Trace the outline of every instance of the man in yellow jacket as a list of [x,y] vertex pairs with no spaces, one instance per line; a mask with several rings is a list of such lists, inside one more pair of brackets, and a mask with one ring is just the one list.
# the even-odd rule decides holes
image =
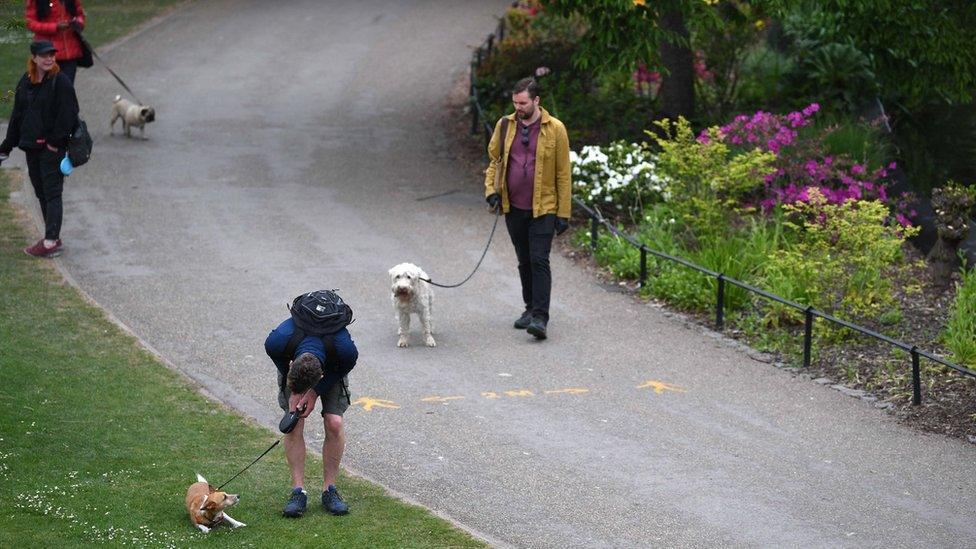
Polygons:
[[534,78],[525,78],[515,84],[512,95],[515,112],[500,119],[496,125],[488,147],[490,162],[485,173],[486,200],[493,210],[500,208],[505,214],[506,223],[517,257],[525,310],[513,325],[518,329],[525,329],[537,339],[546,339],[551,289],[550,251],[554,234],[561,234],[567,229],[571,211],[571,172],[568,137],[564,124],[539,106],[538,86]]

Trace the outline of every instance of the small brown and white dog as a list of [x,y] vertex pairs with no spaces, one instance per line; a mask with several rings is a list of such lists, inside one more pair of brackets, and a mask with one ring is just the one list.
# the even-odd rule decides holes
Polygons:
[[422,324],[425,344],[429,347],[435,347],[436,343],[432,334],[432,305],[433,295],[429,284],[422,279],[429,279],[428,275],[419,267],[410,263],[401,263],[390,269],[389,274],[391,278],[391,296],[393,304],[399,323],[397,347],[408,347],[409,339],[410,317],[411,313],[417,314]]
[[140,129],[140,137],[146,140],[144,130],[145,124],[153,122],[155,118],[155,112],[152,107],[134,103],[121,97],[121,95],[116,95],[113,104],[112,114],[110,126],[110,134],[114,134],[114,125],[118,119],[121,119],[125,137],[131,137],[131,127],[137,127]]
[[205,480],[201,475],[197,474],[198,481],[188,488],[185,501],[191,522],[204,533],[208,533],[210,529],[220,523],[225,521],[233,528],[245,526],[242,522],[237,521],[225,513],[225,509],[238,503],[240,496],[218,491]]

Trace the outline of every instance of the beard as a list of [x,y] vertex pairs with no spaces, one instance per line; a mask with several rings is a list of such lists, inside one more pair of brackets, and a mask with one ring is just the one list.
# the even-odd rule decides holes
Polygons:
[[526,111],[520,112],[519,116],[522,120],[526,120],[530,118],[534,115],[535,111],[535,107],[530,108],[532,109]]

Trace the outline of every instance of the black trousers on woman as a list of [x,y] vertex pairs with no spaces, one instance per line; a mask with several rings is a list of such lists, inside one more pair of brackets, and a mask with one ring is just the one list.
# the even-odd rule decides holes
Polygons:
[[36,196],[39,201],[45,224],[45,239],[52,240],[59,240],[63,213],[62,199],[64,176],[60,170],[60,163],[63,157],[63,153],[53,152],[46,148],[35,150],[26,151],[26,157],[29,176]]
[[516,253],[524,303],[533,316],[541,318],[544,322],[548,322],[551,288],[550,252],[554,233],[555,214],[547,214],[534,218],[531,211],[511,207],[506,217],[506,225]]

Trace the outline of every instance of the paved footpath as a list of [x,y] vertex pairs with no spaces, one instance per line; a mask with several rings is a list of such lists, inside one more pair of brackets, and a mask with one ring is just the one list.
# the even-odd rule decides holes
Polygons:
[[[357,312],[353,331],[362,356],[351,382],[356,404],[348,413],[347,467],[477,532],[495,544],[528,547],[768,546],[895,547],[976,547],[976,448],[963,442],[912,432],[870,405],[751,359],[746,353],[626,296],[607,291],[561,256],[552,258],[555,283],[550,340],[540,344],[510,326],[521,310],[513,253],[502,228],[479,274],[461,289],[436,291],[436,348],[397,349],[386,269],[404,260],[421,264],[436,280],[457,281],[475,264],[490,226],[477,181],[453,158],[447,93],[466,70],[471,50],[494,25],[507,0],[436,1],[210,0],[193,3],[110,50],[107,60],[158,113],[145,141],[108,136],[109,107],[118,87],[104,69],[79,72],[79,95],[96,143],[94,159],[67,182],[64,267],[83,289],[175,365],[219,398],[273,429],[277,422],[273,369],[261,346],[269,329],[286,316],[285,302],[305,289],[339,288]],[[232,437],[232,433],[200,433],[209,437]]]

